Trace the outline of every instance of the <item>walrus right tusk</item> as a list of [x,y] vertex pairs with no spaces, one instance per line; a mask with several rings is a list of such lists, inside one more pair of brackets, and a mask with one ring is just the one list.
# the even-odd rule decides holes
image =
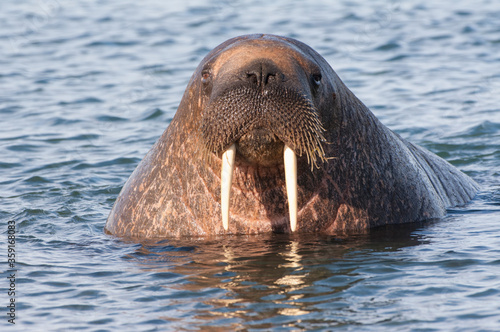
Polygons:
[[295,152],[285,144],[284,153],[284,164],[285,172],[286,188],[288,200],[291,232],[295,232],[297,225],[297,215],[298,211],[297,206],[297,198],[298,194],[297,185],[297,158]]
[[226,231],[228,230],[229,214],[229,206],[230,198],[232,183],[233,173],[235,161],[236,147],[233,143],[222,155],[221,182],[221,205],[223,226]]

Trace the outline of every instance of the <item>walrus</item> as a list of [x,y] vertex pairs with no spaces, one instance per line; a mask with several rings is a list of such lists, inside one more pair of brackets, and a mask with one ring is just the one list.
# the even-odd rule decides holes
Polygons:
[[255,34],[235,37],[219,45],[205,56],[192,76],[176,113],[169,126],[140,163],[123,187],[108,217],[105,230],[117,236],[136,238],[155,238],[233,234],[315,232],[336,235],[365,232],[370,228],[383,225],[420,221],[444,216],[448,207],[466,204],[478,191],[478,184],[443,159],[425,149],[405,140],[382,124],[374,115],[344,84],[323,57],[307,45],[295,39],[265,34]]

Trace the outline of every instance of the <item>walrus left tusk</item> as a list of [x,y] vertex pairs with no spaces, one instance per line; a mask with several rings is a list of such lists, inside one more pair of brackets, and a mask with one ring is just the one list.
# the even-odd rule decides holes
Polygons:
[[236,147],[233,143],[222,155],[221,183],[221,205],[223,226],[226,231],[228,230],[229,214],[229,206],[233,174],[235,159]]
[[298,211],[297,206],[297,191],[297,160],[295,152],[292,149],[285,145],[284,152],[284,164],[285,172],[286,188],[288,200],[290,221],[291,231],[294,232],[297,226],[297,215]]

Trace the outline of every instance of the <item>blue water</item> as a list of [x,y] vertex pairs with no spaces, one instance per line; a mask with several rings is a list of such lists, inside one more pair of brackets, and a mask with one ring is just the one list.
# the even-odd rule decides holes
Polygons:
[[[500,331],[500,10],[499,2],[484,0],[473,2],[459,0],[428,4],[417,1],[313,1],[221,1],[216,4],[202,1],[36,0],[19,1],[7,0],[0,3],[0,217],[3,227],[0,238],[2,281],[0,285],[0,329],[24,331],[126,331],[181,330],[298,331],[302,330],[379,331]],[[123,183],[171,121],[189,78],[202,57],[216,45],[236,35],[258,32],[281,34],[301,40],[321,53],[358,97],[371,108],[381,121],[404,137],[435,152],[475,179],[483,189],[469,205],[451,209],[445,218],[417,224],[377,229],[366,235],[343,239],[323,236],[271,235],[209,239],[182,239],[140,244],[125,242],[102,233],[105,221]],[[8,289],[7,238],[7,220],[16,222],[16,325],[7,322]]]

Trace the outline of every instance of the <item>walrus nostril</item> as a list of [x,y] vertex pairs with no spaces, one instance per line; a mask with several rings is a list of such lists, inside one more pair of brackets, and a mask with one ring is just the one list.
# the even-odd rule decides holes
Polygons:
[[249,82],[254,85],[260,86],[264,86],[275,80],[275,79],[281,75],[281,74],[276,65],[268,60],[262,61],[257,60],[247,67],[245,71],[245,76],[248,81]]
[[276,78],[276,74],[274,73],[268,73],[264,78],[264,85],[268,84],[268,83]]
[[264,86],[274,79],[275,79],[276,75],[275,73],[257,73],[251,72],[246,74],[248,81],[251,83],[259,86],[264,85]]
[[256,73],[252,72],[253,73],[247,73],[246,76],[249,82],[256,85],[260,85],[260,73]]

